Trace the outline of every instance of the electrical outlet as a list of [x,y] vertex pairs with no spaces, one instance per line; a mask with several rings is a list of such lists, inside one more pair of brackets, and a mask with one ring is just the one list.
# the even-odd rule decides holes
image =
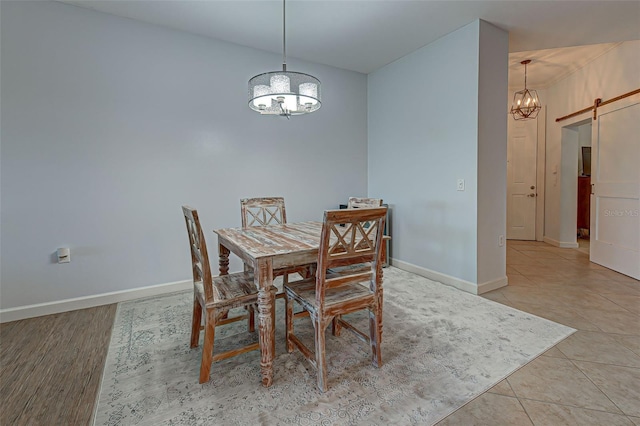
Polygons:
[[498,238],[498,244],[500,247],[504,246],[505,242],[505,239],[504,235],[500,235]]
[[458,179],[457,182],[457,191],[464,191],[465,189],[465,183],[464,179]]

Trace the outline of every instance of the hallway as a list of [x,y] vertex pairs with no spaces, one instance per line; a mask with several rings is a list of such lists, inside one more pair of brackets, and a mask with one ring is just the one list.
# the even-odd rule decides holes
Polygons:
[[581,240],[579,249],[558,248],[541,242],[507,241],[507,271],[509,286],[484,294],[489,299],[577,329],[574,334],[441,422],[440,425],[496,424],[511,425],[640,425],[640,282],[636,280],[589,262],[588,246]]

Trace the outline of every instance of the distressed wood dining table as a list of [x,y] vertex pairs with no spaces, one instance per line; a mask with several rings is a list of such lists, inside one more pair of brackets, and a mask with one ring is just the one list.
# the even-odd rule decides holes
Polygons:
[[[246,264],[254,268],[254,282],[258,291],[258,319],[262,382],[264,386],[271,386],[273,379],[273,360],[275,356],[275,300],[276,288],[273,284],[274,270],[315,264],[317,260],[323,223],[314,221],[242,228],[227,228],[213,230],[218,237],[219,263],[220,275],[229,274],[229,256],[231,252],[238,256]],[[384,240],[391,239],[387,235]]]
[[277,269],[313,264],[317,262],[322,226],[322,222],[301,222],[288,224],[241,228],[227,228],[214,230],[218,237],[219,253],[219,267],[220,275],[229,274],[229,254],[232,252],[253,268],[255,284],[258,290],[258,319],[261,356],[261,372],[263,385],[269,387],[273,381],[273,360],[275,356],[275,300],[276,288],[273,284],[273,271]]

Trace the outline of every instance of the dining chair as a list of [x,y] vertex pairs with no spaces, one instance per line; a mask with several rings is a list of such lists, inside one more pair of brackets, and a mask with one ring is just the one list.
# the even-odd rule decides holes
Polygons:
[[[246,228],[254,226],[265,226],[283,224],[287,223],[285,203],[283,197],[260,197],[256,198],[247,198],[241,199],[241,215],[242,227]],[[293,268],[283,268],[274,270],[274,278],[282,275],[284,283],[288,282],[288,278],[289,274],[297,273],[303,278],[309,276],[312,270],[309,266],[300,266]],[[284,293],[279,291],[276,295],[277,298],[284,298]],[[245,264],[245,270],[251,270],[250,266]]]
[[347,208],[361,208],[366,207],[364,208],[378,207],[382,206],[384,200],[376,198],[370,198],[350,197],[348,201]]
[[253,226],[265,226],[275,224],[285,224],[287,221],[285,203],[283,197],[260,197],[258,198],[247,198],[241,199],[241,211],[242,227],[245,228]]
[[[383,206],[383,200],[378,198],[368,198],[354,197],[350,197],[346,208],[364,208],[379,207]],[[386,266],[387,260],[387,246],[389,237],[387,236],[382,248],[383,255],[382,256],[384,260],[383,266]]]
[[[348,209],[361,208],[370,208],[381,207],[383,204],[383,200],[378,198],[349,197],[347,207]],[[332,329],[332,333],[336,336],[340,336],[341,332],[341,316],[339,315],[334,318]],[[383,241],[382,246],[382,253],[383,265],[386,258],[386,241]],[[337,272],[332,270],[331,272]]]
[[[243,272],[212,277],[205,238],[201,227],[197,211],[189,206],[182,206],[189,239],[194,287],[194,297],[190,348],[196,348],[199,343],[200,329],[204,328],[204,337],[199,382],[204,383],[209,380],[212,362],[221,360],[253,350],[259,349],[259,342],[247,345],[243,347],[214,354],[215,327],[247,319],[249,332],[255,332],[255,324],[254,314],[257,304],[257,289],[254,283],[253,273]],[[244,307],[247,312],[243,315],[228,317],[229,309]],[[204,326],[201,325],[204,311]]]
[[[382,302],[383,296],[381,262],[381,247],[387,208],[376,208],[331,210],[325,211],[318,256],[316,276],[302,280],[285,284],[284,288],[286,297],[286,338],[287,350],[291,353],[297,348],[317,371],[317,386],[323,392],[327,390],[327,370],[325,352],[325,330],[335,317],[364,309],[369,310],[369,335],[364,333],[343,319],[340,319],[341,326],[351,331],[362,340],[370,345],[372,353],[372,364],[379,368],[382,364],[380,343],[382,327]],[[315,350],[310,349],[294,334],[294,322],[293,307],[294,301],[309,313],[315,329],[314,340]],[[351,265],[361,265],[352,270]]]

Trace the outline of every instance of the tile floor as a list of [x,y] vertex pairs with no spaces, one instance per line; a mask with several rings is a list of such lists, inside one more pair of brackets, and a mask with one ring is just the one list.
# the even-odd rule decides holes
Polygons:
[[559,248],[540,242],[507,241],[507,271],[509,286],[484,294],[486,298],[574,328],[578,331],[482,395],[442,421],[439,425],[640,425],[640,282],[590,262],[587,248],[583,242],[580,249]]

